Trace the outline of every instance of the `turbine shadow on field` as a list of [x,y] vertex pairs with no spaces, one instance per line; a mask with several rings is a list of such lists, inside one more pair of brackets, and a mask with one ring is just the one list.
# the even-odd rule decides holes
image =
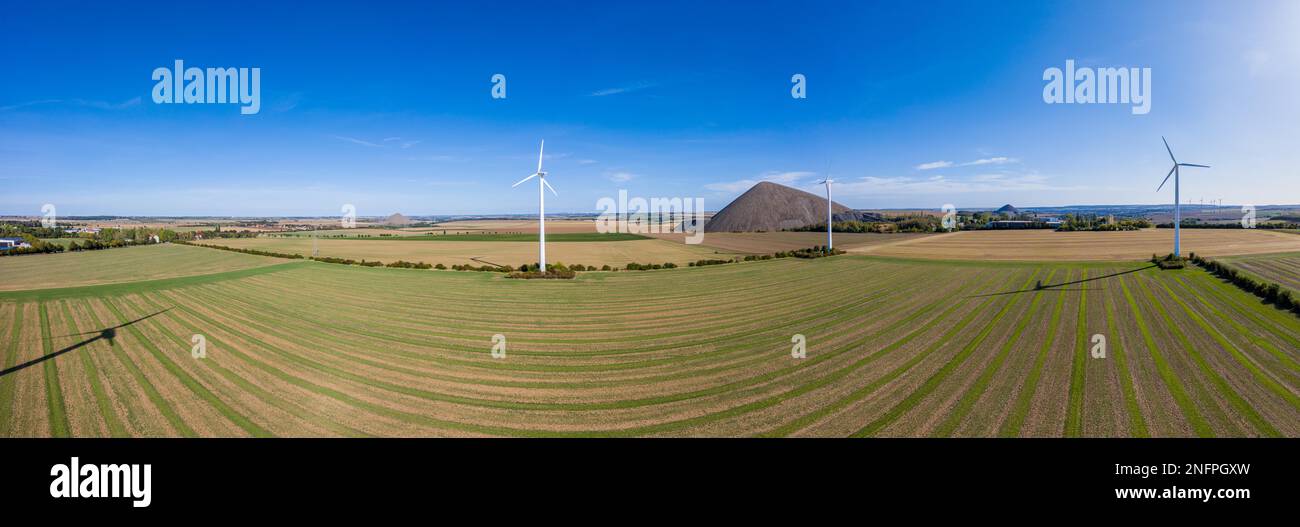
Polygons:
[[55,358],[61,355],[75,350],[102,339],[107,339],[111,347],[117,334],[117,330],[168,311],[173,308],[167,308],[143,317],[95,332],[88,332],[67,336],[75,336],[95,334],[95,336],[46,355],[11,367],[0,372],[0,377],[8,375]]
[[1155,263],[1144,267],[1093,277],[1056,284],[1049,284],[1026,289],[978,295],[974,295],[966,298],[975,298],[1037,292],[1042,291],[1080,291],[1089,290],[1085,288],[1061,289],[1062,286],[1075,285],[1105,279],[1138,272],[1156,267]]
[[504,267],[504,265],[485,260],[481,257],[471,257],[470,260],[484,264],[491,265],[497,267]]

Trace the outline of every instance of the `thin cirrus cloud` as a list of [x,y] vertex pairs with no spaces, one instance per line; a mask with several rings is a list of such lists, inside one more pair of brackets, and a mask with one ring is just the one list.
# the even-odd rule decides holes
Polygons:
[[595,91],[588,95],[592,97],[601,97],[629,93],[642,90],[655,86],[653,83],[641,82],[633,84],[619,87],[607,88]]
[[993,157],[977,159],[973,161],[958,164],[948,161],[937,161],[925,163],[915,166],[916,170],[929,170],[945,168],[974,166],[997,165],[1001,165],[1019,162],[1019,159],[1002,156],[998,157]]
[[384,138],[378,143],[352,137],[345,136],[333,135],[335,139],[363,146],[375,148],[387,148],[391,146],[396,146],[402,149],[407,149],[422,142],[422,140],[405,140],[401,137],[390,137]]
[[705,188],[712,191],[726,193],[740,193],[760,182],[765,181],[788,185],[796,185],[802,180],[815,176],[816,172],[800,171],[791,172],[768,172],[755,179],[745,179],[728,182],[723,182],[706,184]]
[[968,193],[994,193],[1018,191],[1071,191],[1086,190],[1085,186],[1064,186],[1053,184],[1049,177],[1035,173],[1028,174],[981,174],[969,177],[953,178],[940,175],[925,177],[900,176],[896,177],[880,177],[868,176],[836,185],[836,191],[844,195],[854,196],[859,195],[914,195]]
[[61,99],[47,99],[30,101],[4,106],[0,106],[0,111],[7,111],[34,106],[50,104],[60,104],[66,102],[73,105],[98,109],[103,110],[121,110],[141,105],[142,99],[139,95],[119,103],[112,103],[104,101],[83,99],[78,98],[65,101]]

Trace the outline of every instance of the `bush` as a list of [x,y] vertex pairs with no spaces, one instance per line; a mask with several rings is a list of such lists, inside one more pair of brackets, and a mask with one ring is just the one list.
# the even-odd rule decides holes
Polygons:
[[556,270],[552,270],[547,272],[531,271],[523,272],[517,271],[508,273],[506,278],[519,279],[573,279],[577,274],[571,270],[560,271]]
[[1154,254],[1152,255],[1151,262],[1155,264],[1160,268],[1165,270],[1178,269],[1182,269],[1185,267],[1187,259],[1171,253],[1163,257],[1159,257]]

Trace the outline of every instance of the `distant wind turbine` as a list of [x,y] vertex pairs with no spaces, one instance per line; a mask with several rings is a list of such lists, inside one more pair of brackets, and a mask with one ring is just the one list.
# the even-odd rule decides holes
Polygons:
[[833,215],[832,211],[833,205],[831,193],[831,186],[834,180],[830,178],[830,173],[828,168],[826,176],[824,180],[817,182],[820,184],[824,184],[826,188],[826,198],[828,203],[827,208],[827,250],[833,250],[833,240],[832,233]]
[[1189,163],[1179,163],[1172,153],[1172,151],[1164,137],[1161,137],[1174,164],[1169,173],[1158,188],[1156,192],[1159,192],[1167,182],[1170,176],[1174,177],[1175,200],[1174,223],[1175,240],[1174,241],[1174,256],[1180,256],[1180,234],[1181,214],[1180,189],[1179,179],[1180,179],[1179,168],[1183,166],[1203,168],[1210,168],[1209,166]]
[[542,170],[544,146],[544,140],[542,140],[539,150],[539,156],[537,170],[535,173],[512,185],[513,188],[535,177],[539,177],[539,270],[543,273],[547,271],[545,244],[544,194],[545,189],[549,189],[553,194],[558,195],[545,179],[547,173]]

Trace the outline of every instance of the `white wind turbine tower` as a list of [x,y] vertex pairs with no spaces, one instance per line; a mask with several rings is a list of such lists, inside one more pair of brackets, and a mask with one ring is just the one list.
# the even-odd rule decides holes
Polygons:
[[1179,168],[1183,166],[1205,168],[1210,168],[1209,166],[1196,164],[1184,163],[1179,163],[1172,153],[1172,151],[1164,137],[1161,137],[1174,164],[1171,170],[1157,190],[1158,193],[1167,182],[1170,176],[1174,177],[1175,200],[1174,221],[1174,229],[1175,233],[1174,250],[1173,254],[1180,257],[1180,234],[1181,212],[1179,173]]
[[831,193],[831,186],[834,181],[830,177],[829,168],[828,170],[825,179],[817,183],[824,184],[826,188],[826,198],[828,203],[827,208],[827,247],[828,251],[833,249],[832,225],[833,223],[833,205]]
[[514,184],[512,188],[517,186],[535,177],[539,177],[539,270],[546,273],[545,230],[544,207],[544,193],[545,189],[549,189],[553,194],[558,195],[545,179],[547,174],[542,169],[544,146],[544,140],[542,140],[539,150],[539,156],[537,170],[535,173]]

